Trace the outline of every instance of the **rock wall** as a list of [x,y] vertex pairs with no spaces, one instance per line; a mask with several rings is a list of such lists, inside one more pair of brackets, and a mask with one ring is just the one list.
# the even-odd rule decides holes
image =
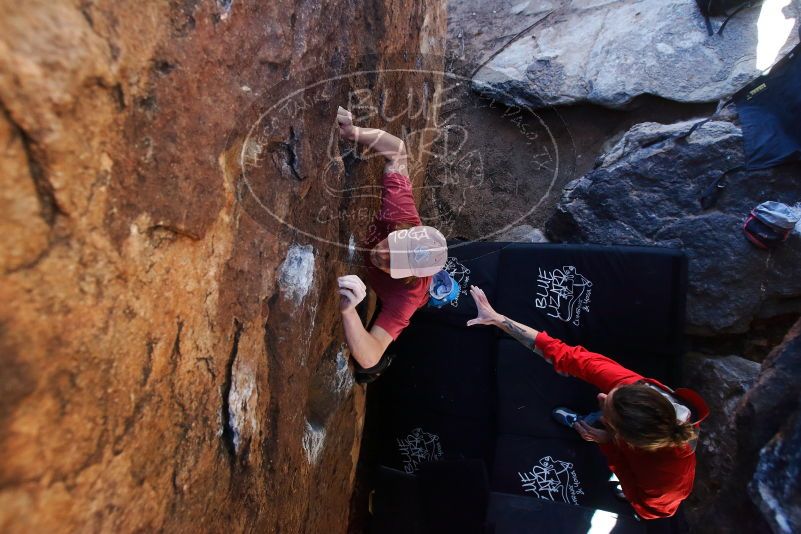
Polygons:
[[726,186],[713,208],[703,209],[698,201],[714,178],[743,162],[742,131],[732,120],[714,120],[703,125],[690,135],[683,137],[698,120],[669,124],[645,123],[633,126],[610,151],[600,157],[596,169],[569,184],[564,190],[555,214],[546,224],[549,237],[562,241],[679,247],[687,254],[689,275],[687,313],[688,331],[693,334],[710,335],[746,332],[754,320],[801,312],[801,279],[797,277],[801,237],[794,232],[783,246],[769,252],[754,247],[744,236],[741,227],[750,210],[767,199],[793,204],[798,201],[796,177],[801,166],[792,164],[761,171],[732,173],[726,179]]
[[[703,484],[701,496],[695,496],[690,502],[695,532],[768,532],[785,533],[798,532],[801,527],[801,488],[799,484],[799,467],[801,404],[798,393],[798,384],[801,379],[801,319],[792,327],[783,341],[764,361],[754,384],[732,409],[731,403],[719,403],[721,392],[734,392],[729,383],[716,387],[718,395],[707,394],[717,408],[728,411],[716,416],[717,422],[712,421],[713,435],[704,439],[720,446],[704,454],[715,458],[714,463],[704,462],[698,465],[711,467],[716,489]],[[714,373],[711,378],[717,378],[721,373]]]
[[[499,2],[496,11],[509,21],[506,25],[529,24],[518,34],[509,32],[503,46],[482,65],[473,78],[475,89],[509,105],[544,107],[587,102],[613,108],[627,107],[637,96],[652,95],[684,103],[713,102],[735,93],[798,43],[798,23],[801,6],[797,0],[770,2],[743,10],[730,20],[722,34],[709,35],[696,0],[597,0],[580,2],[560,0]],[[715,16],[712,28],[718,29],[724,20]]]
[[[713,357],[691,352],[684,359],[684,378],[706,401],[710,409],[710,414],[703,422],[696,451],[697,463],[693,490],[683,508],[695,530],[700,530],[705,523],[704,519],[710,502],[714,501],[721,492],[728,487],[737,445],[732,417],[743,397],[753,385],[760,371],[760,364],[735,355]],[[738,489],[745,496],[745,484]],[[716,529],[717,522],[707,528]]]
[[[363,415],[363,391],[353,387],[337,311],[336,275],[358,271],[359,256],[352,246],[377,203],[374,187],[382,165],[338,142],[333,122],[337,105],[351,106],[361,125],[386,127],[397,135],[424,132],[408,139],[418,183],[422,176],[427,129],[435,124],[445,20],[444,1],[394,0],[364,4],[353,0],[309,1],[181,0],[142,2],[40,0],[19,4],[5,0],[0,2],[0,215],[3,277],[0,313],[0,531],[188,531],[344,532]],[[420,73],[376,72],[391,68],[422,69]],[[411,110],[405,95],[422,94]]]

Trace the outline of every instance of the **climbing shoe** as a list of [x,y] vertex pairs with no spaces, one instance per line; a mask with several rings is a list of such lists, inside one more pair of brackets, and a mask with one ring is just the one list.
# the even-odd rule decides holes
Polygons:
[[384,352],[385,353],[376,365],[366,369],[355,363],[354,374],[354,379],[359,384],[367,384],[376,380],[389,366],[394,357],[393,353]]

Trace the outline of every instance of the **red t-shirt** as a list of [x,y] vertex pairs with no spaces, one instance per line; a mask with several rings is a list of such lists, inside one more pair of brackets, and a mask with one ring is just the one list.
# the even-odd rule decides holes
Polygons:
[[[617,475],[624,493],[638,515],[647,520],[671,516],[675,513],[679,505],[692,491],[696,461],[695,454],[689,445],[663,448],[655,451],[645,451],[612,441],[599,446],[607,458],[610,469]],[[591,352],[580,346],[570,346],[550,336],[544,332],[539,332],[534,344],[553,364],[556,371],[576,377],[592,384],[606,394],[616,386],[630,384],[642,380],[655,385],[672,394],[700,414],[709,413],[705,404],[699,406],[700,397],[689,399],[682,394],[682,390],[673,391],[653,379],[645,379],[640,375],[627,369],[605,356]]]
[[[415,311],[427,302],[431,277],[419,278],[410,283],[403,279],[394,279],[387,273],[375,267],[370,260],[368,251],[363,254],[368,271],[367,276],[368,284],[376,293],[381,302],[381,308],[374,324],[379,326],[389,333],[394,340],[408,324]],[[416,226],[422,224],[414,202],[409,178],[399,173],[392,172],[382,175],[383,186],[381,209],[374,219],[370,227],[363,247],[368,250],[384,239],[401,224]]]

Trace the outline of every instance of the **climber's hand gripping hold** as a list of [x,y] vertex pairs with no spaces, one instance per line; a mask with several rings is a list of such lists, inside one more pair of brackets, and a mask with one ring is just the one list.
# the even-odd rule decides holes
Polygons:
[[339,135],[344,138],[350,140],[354,140],[356,136],[356,128],[353,124],[352,116],[351,112],[341,107],[338,107],[336,121],[339,128]]
[[362,280],[356,275],[347,275],[338,278],[338,282],[340,297],[340,311],[345,312],[354,308],[366,297],[366,286]]

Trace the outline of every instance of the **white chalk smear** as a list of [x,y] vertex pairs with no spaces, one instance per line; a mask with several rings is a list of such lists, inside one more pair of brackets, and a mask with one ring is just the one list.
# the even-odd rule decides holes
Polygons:
[[243,440],[243,436],[247,435],[251,436],[255,434],[258,426],[256,415],[256,407],[258,399],[258,393],[254,373],[250,368],[237,359],[232,372],[232,381],[228,399],[229,413],[229,425],[233,433],[233,440],[235,451],[238,455]]
[[289,249],[285,260],[280,267],[278,280],[282,294],[285,298],[294,300],[296,304],[300,303],[308,293],[314,282],[314,270],[315,258],[312,245],[293,245]]
[[259,168],[260,166],[261,159],[264,153],[264,142],[257,137],[253,136],[248,138],[243,147],[242,154],[242,165],[247,169]]
[[352,261],[355,259],[356,251],[356,243],[355,238],[353,234],[351,234],[349,239],[348,248],[348,261]]
[[219,18],[222,22],[228,19],[230,15],[233,3],[233,0],[217,0],[218,7],[223,11],[220,13]]
[[319,456],[323,449],[325,438],[325,428],[310,424],[308,420],[305,423],[305,429],[302,441],[302,446],[307,458],[308,463],[313,465],[317,463]]
[[334,385],[335,391],[341,395],[345,395],[351,391],[354,382],[353,375],[349,367],[348,362],[349,355],[348,354],[346,345],[342,344],[336,356],[336,369],[334,377]]

